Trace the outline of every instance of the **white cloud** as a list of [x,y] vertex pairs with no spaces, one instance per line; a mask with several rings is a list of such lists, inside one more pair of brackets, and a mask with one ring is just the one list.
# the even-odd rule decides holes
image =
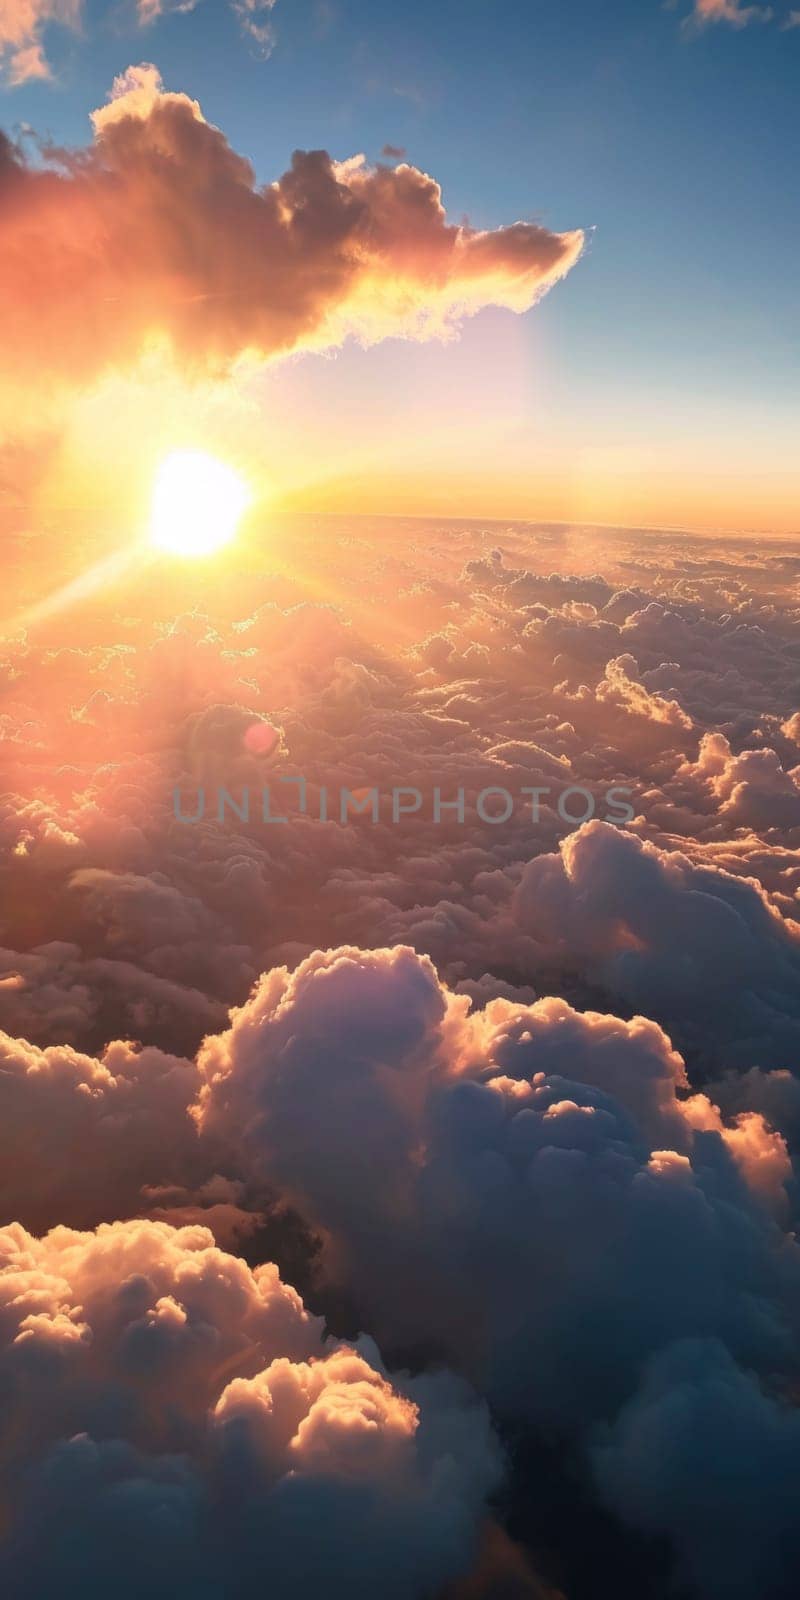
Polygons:
[[195,10],[201,0],[137,0],[138,20],[142,26],[148,26],[166,14],[187,14]]
[[232,0],[232,8],[239,21],[244,33],[258,53],[265,58],[271,54],[275,43],[275,36],[271,16],[277,0]]

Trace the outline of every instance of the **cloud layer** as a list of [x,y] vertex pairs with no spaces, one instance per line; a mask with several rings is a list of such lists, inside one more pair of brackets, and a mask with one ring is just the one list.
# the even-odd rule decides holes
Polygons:
[[[225,1594],[221,1548],[240,1592],[273,1549],[277,1593],[305,1600],[321,1586],[307,1532],[346,1592],[496,1598],[504,1589],[593,1600],[602,1562],[623,1600],[678,1582],[694,1600],[793,1594],[800,1264],[797,1241],[800,722],[797,701],[799,559],[786,544],[524,526],[351,521],[276,518],[250,532],[214,576],[182,568],[182,615],[160,566],[7,633],[2,642],[0,858],[0,1157],[3,1218],[12,1230],[7,1343],[0,1367],[20,1409],[4,1476],[6,1586],[33,1597],[55,1586],[54,1568],[91,1594],[124,1568],[133,1593]],[[103,551],[84,521],[79,549],[9,516],[8,602],[20,606]],[[558,807],[566,789],[597,800],[593,820],[570,825]],[[633,820],[609,825],[602,797],[615,785],[630,793]],[[255,797],[249,818],[216,811],[216,785]],[[477,806],[489,788],[516,800],[500,823]],[[382,801],[340,817],[340,788]],[[201,787],[206,813],[192,824],[174,816],[176,785],[191,816]],[[393,820],[395,785],[420,800]],[[32,473],[29,457],[9,455],[7,474]],[[263,821],[263,788],[285,823]]]

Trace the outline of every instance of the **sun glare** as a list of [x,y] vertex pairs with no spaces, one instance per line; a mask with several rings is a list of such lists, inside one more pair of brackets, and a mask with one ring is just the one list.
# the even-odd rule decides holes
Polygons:
[[151,542],[158,549],[180,556],[194,558],[212,554],[231,540],[251,499],[248,487],[235,471],[214,457],[200,451],[179,451],[166,458],[159,469],[154,488],[150,532]]

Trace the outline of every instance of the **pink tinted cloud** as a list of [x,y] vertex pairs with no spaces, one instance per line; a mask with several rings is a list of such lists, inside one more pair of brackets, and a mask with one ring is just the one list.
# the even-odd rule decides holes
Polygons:
[[260,187],[251,168],[186,95],[165,93],[157,69],[143,64],[118,78],[109,104],[94,114],[95,141],[87,151],[54,154],[48,167],[31,167],[8,139],[0,147],[0,284],[14,333],[4,349],[9,371],[87,380],[107,365],[134,359],[150,336],[162,335],[185,366],[220,368],[249,353],[263,360],[296,350],[338,345],[350,334],[370,343],[392,334],[418,338],[437,337],[487,304],[525,311],[577,261],[584,243],[581,232],[558,234],[526,221],[486,232],[448,222],[437,182],[411,165],[370,169],[360,157],[337,165],[325,151],[299,152],[278,182]]
[[742,28],[753,22],[759,21],[764,22],[771,20],[774,15],[773,7],[757,5],[744,5],[741,0],[696,0],[691,21],[701,26],[717,22],[726,22],[735,28]]
[[43,37],[45,29],[52,24],[75,30],[80,26],[83,10],[83,0],[4,0],[0,7],[0,67],[10,85],[15,86],[33,79],[50,77],[50,68],[45,55]]

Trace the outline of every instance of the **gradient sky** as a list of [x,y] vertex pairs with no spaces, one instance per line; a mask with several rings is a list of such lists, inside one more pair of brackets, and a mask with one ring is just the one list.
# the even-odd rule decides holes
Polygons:
[[361,150],[374,161],[387,141],[440,181],[449,214],[487,228],[526,217],[556,230],[593,229],[586,256],[531,314],[485,311],[466,327],[459,345],[419,346],[392,341],[366,352],[351,346],[332,360],[313,356],[269,372],[256,387],[258,420],[248,423],[269,461],[313,456],[315,470],[280,484],[289,503],[325,507],[773,529],[797,528],[798,315],[797,118],[800,34],[782,0],[773,18],[689,26],[690,0],[666,8],[654,0],[544,2],[540,0],[410,0],[401,8],[374,0],[278,0],[271,15],[275,46],[265,60],[223,0],[202,0],[191,14],[164,15],[142,29],[133,5],[88,4],[80,32],[50,25],[42,36],[53,77],[2,89],[0,122],[9,130],[24,122],[66,144],[87,143],[89,110],[103,103],[113,78],[131,62],[154,60],[168,88],[187,91],[267,181],[284,170],[295,147],[324,147],[339,159]]

